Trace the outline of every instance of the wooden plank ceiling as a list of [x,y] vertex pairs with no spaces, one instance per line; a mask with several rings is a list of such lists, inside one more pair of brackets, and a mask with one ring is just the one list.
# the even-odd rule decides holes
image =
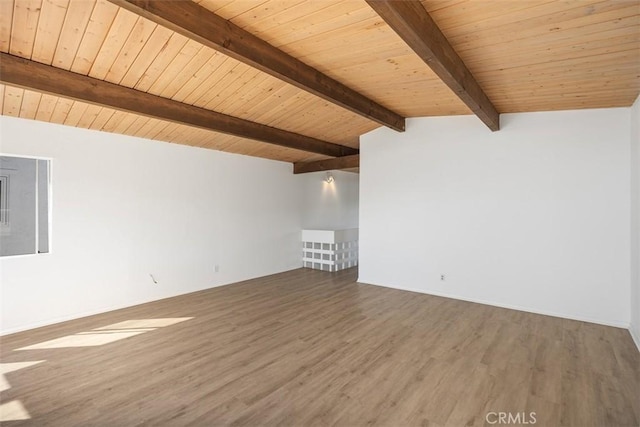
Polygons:
[[[359,135],[379,127],[379,123],[303,90],[105,0],[0,0],[0,51],[9,54],[165,98],[357,150]],[[640,3],[636,0],[423,0],[423,5],[499,113],[630,106],[640,92]],[[397,114],[406,117],[471,114],[470,109],[434,73],[411,47],[363,0],[199,0],[200,5]],[[270,144],[27,89],[6,84],[0,85],[1,114],[291,162],[317,161],[332,158],[325,155]]]

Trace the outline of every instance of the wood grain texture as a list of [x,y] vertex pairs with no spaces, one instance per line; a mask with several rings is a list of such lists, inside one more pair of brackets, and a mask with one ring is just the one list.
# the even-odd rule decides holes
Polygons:
[[[47,361],[6,375],[12,388],[2,392],[3,401],[20,400],[33,419],[10,425],[74,426],[79,425],[283,425],[484,426],[488,411],[535,412],[538,426],[636,426],[640,420],[640,355],[626,330],[356,283],[357,271],[352,269],[334,273],[300,269],[2,337],[1,363]],[[22,350],[15,349],[132,319],[194,317],[193,319],[98,347]]]
[[385,21],[418,55],[442,80],[491,130],[496,131],[500,129],[499,114],[489,99],[462,60],[458,55],[429,14],[418,0],[367,0],[367,2]]
[[168,1],[158,0],[109,0],[113,3],[153,21],[182,35],[223,53],[284,81],[374,121],[399,131],[404,131],[405,127],[404,117],[367,98],[343,84],[323,74],[311,67],[203,7],[189,0]]
[[342,170],[346,169],[359,168],[359,155],[352,155],[350,156],[346,156],[323,160],[320,160],[312,162],[298,162],[294,163],[294,174],[308,173],[312,172],[334,170]]
[[[8,54],[0,53],[0,82],[82,101],[179,123],[185,124],[269,143],[331,156],[342,156],[357,153],[357,150],[271,127],[215,112],[135,90],[57,68],[34,62]],[[81,118],[74,119],[75,114],[84,114],[85,109],[76,112],[72,109],[67,124],[77,126]]]
[[[105,0],[0,0],[0,51],[68,70],[221,113],[357,149],[360,135],[375,129],[379,124],[220,53]],[[422,0],[422,4],[499,112],[507,113],[630,106],[640,93],[640,8],[637,0],[524,0],[499,2],[480,0]],[[473,113],[364,1],[324,0],[196,0],[202,7],[381,105],[405,117],[464,115]],[[92,109],[75,107],[73,121],[66,118],[76,101],[44,94],[38,105],[33,94],[22,100],[23,92],[4,88],[3,113],[59,123],[77,123],[90,129],[153,137],[158,140],[292,162],[320,160],[325,156],[164,121],[151,121],[131,113],[115,114],[113,109],[104,108],[96,117]],[[85,117],[74,117],[82,110]]]

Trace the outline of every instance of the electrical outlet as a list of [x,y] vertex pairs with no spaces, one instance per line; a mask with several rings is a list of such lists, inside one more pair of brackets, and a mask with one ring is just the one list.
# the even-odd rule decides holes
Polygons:
[[440,274],[440,279],[441,281],[445,281],[445,276],[443,273],[441,276]]
[[217,273],[219,272],[219,268],[220,269],[218,264],[214,265],[214,272]]

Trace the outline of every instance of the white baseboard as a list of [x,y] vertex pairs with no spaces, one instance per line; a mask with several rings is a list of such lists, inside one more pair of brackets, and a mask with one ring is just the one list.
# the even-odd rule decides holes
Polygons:
[[53,318],[42,321],[31,323],[15,328],[3,329],[0,334],[0,336],[5,336],[16,333],[52,325],[95,315],[117,310],[136,306],[150,301],[145,301],[136,303],[128,305],[114,306],[103,308],[97,310],[75,313],[71,315]]
[[563,313],[559,313],[535,308],[501,303],[493,301],[463,297],[446,293],[430,291],[407,287],[392,285],[384,285],[370,282],[365,280],[361,281],[359,277],[358,283],[395,289],[424,294],[448,298],[497,307],[543,315],[572,320],[580,321],[614,327],[628,329],[630,328],[630,324],[625,322],[620,322],[586,317]]
[[640,352],[640,336],[637,335],[632,326],[629,329],[630,334],[639,352]]
[[129,304],[105,307],[95,310],[75,313],[67,316],[62,316],[28,324],[13,328],[5,329],[0,330],[0,337],[16,333],[56,324],[68,321],[105,313],[117,310],[124,309],[147,303],[159,301],[166,299],[203,291],[209,289],[225,286],[258,278],[286,272],[296,269],[301,268],[301,266],[296,266],[262,276],[249,277],[239,280],[235,280],[231,282],[224,282],[211,285],[201,289],[190,290],[186,292],[178,293],[159,298],[155,298],[137,301]]

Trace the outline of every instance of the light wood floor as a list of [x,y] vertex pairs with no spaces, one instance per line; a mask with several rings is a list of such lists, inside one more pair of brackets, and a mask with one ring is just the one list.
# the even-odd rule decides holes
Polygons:
[[[0,361],[4,363],[42,360],[46,362],[5,374],[11,388],[1,393],[2,402],[19,400],[32,417],[29,421],[12,421],[6,425],[107,426],[162,425],[379,425],[392,426],[415,425],[442,426],[489,425],[484,417],[490,412],[510,412],[526,421],[533,410],[538,426],[637,426],[640,422],[640,354],[625,330],[355,283],[355,269],[333,274],[302,269],[3,337]],[[130,319],[189,317],[193,319],[97,347],[21,350],[16,349]]]

